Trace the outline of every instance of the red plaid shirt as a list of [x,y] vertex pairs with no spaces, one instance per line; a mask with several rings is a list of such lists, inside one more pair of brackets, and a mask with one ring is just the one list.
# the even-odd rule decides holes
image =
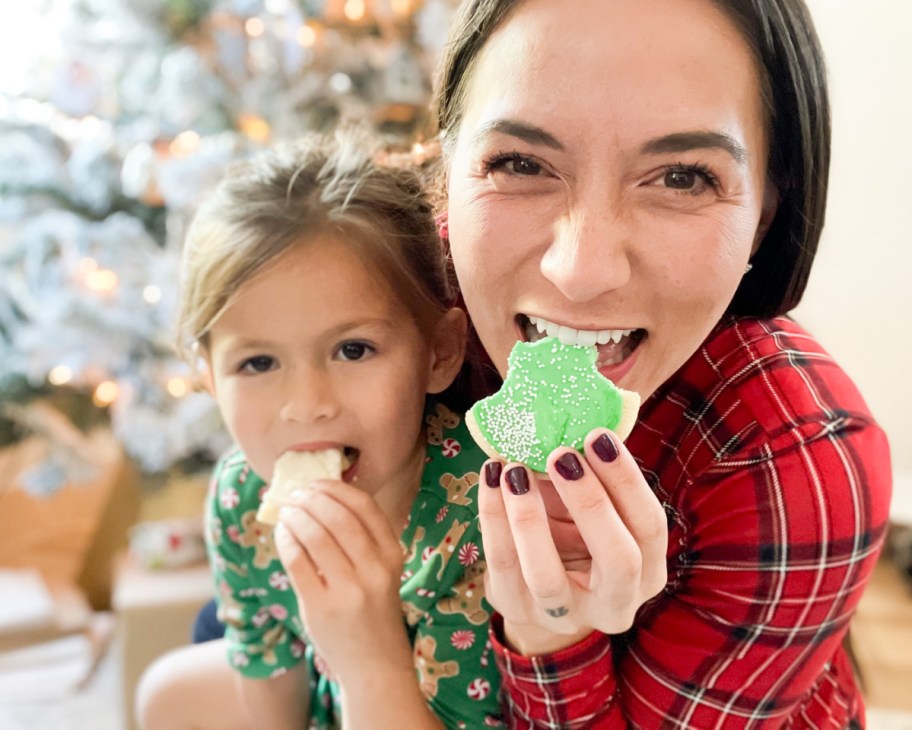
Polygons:
[[491,631],[504,680],[505,704],[513,728],[732,728],[751,727],[840,728],[864,726],[863,702],[841,642],[881,547],[887,525],[891,477],[888,443],[850,379],[803,329],[787,318],[724,320],[689,362],[643,405],[638,424],[626,443],[667,512],[669,528],[668,582],[663,592],[641,608],[632,630],[612,637],[595,632],[580,643],[552,655],[528,658],[508,651],[496,638],[501,634],[496,621]]

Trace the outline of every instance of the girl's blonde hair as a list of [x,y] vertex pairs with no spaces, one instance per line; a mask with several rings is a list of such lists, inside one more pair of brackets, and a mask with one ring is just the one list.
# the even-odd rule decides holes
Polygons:
[[367,267],[375,270],[404,305],[422,331],[429,334],[455,299],[432,207],[423,190],[419,175],[411,166],[383,164],[375,152],[379,148],[363,132],[349,128],[331,137],[310,135],[292,144],[281,145],[231,169],[200,207],[187,234],[183,252],[180,309],[178,321],[178,347],[186,355],[208,347],[208,333],[243,284],[257,275],[287,250],[326,235],[353,247]]

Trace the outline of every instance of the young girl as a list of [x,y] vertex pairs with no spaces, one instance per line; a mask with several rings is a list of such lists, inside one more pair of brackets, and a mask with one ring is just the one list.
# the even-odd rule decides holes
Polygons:
[[[239,448],[217,465],[208,507],[208,537],[221,620],[228,626],[225,639],[180,649],[155,663],[141,681],[136,706],[145,730],[189,728],[404,728],[476,727],[499,724],[498,679],[487,641],[489,609],[482,597],[484,569],[476,507],[477,471],[483,460],[457,414],[453,383],[464,362],[466,316],[454,307],[431,207],[414,172],[373,162],[350,133],[331,141],[312,139],[267,154],[232,171],[197,214],[186,243],[180,328],[204,361],[203,375]],[[286,450],[342,449],[352,462],[339,481],[321,481],[295,495],[293,506],[283,508],[275,531],[254,518],[276,461]]]

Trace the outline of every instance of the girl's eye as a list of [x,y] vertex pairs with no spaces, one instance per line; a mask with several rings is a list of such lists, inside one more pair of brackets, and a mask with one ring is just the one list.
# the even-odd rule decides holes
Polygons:
[[337,354],[340,359],[344,361],[359,361],[372,354],[376,351],[372,346],[364,342],[358,341],[343,342],[338,348]]
[[484,167],[486,174],[502,171],[512,175],[521,176],[537,176],[543,173],[542,166],[532,158],[514,152],[512,153],[499,155],[490,160],[485,163]]
[[267,372],[275,367],[276,363],[275,359],[270,356],[260,355],[249,358],[242,362],[239,371],[246,373],[263,373]]
[[681,164],[666,169],[662,178],[662,184],[667,188],[698,195],[718,187],[718,180],[709,169],[702,165],[687,165]]

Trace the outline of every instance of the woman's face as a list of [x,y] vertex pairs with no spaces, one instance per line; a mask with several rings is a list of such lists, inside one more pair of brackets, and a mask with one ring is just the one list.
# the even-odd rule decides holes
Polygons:
[[759,78],[751,52],[727,17],[707,0],[525,0],[486,44],[468,86],[464,116],[449,154],[449,232],[454,262],[468,308],[485,348],[503,375],[511,346],[519,339],[536,339],[541,329],[568,342],[598,346],[600,372],[646,398],[693,354],[730,303],[765,222],[774,212],[775,192],[766,186],[767,144]]

